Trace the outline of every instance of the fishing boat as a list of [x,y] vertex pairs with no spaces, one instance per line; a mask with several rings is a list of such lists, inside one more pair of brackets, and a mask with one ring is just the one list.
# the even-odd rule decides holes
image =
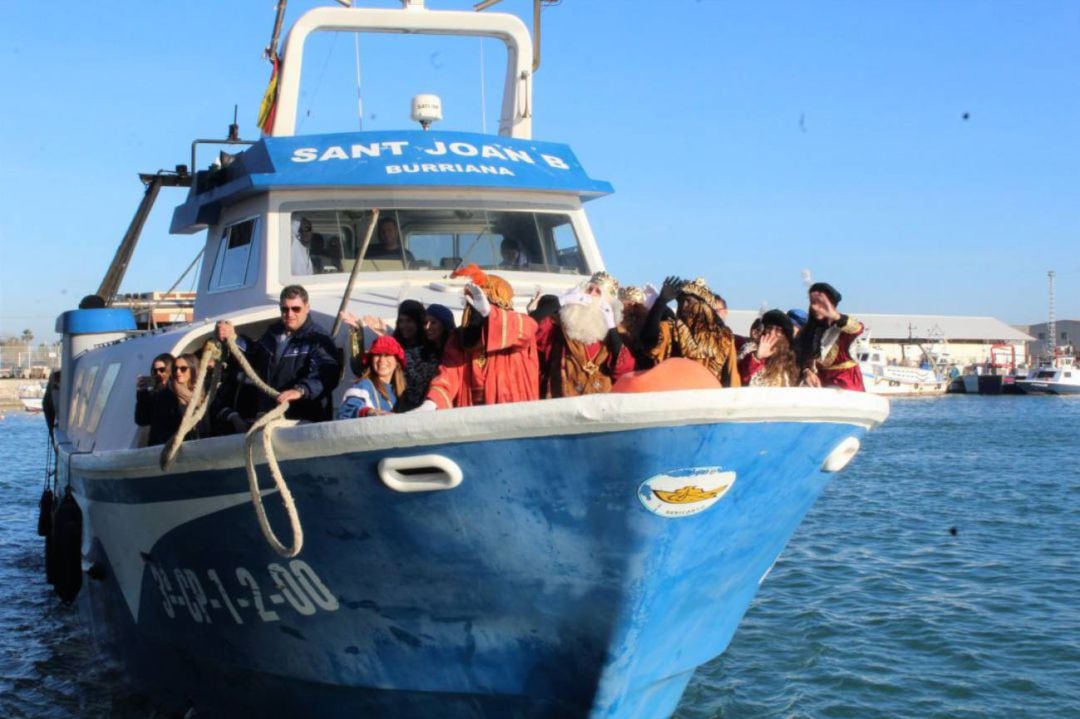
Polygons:
[[945,394],[949,382],[933,369],[926,367],[917,367],[889,364],[884,351],[881,347],[863,345],[857,353],[857,359],[862,373],[866,391],[875,394],[905,396],[931,396]]
[[37,383],[35,384],[23,385],[18,388],[18,397],[23,408],[27,412],[38,413],[43,411],[43,399],[45,395],[45,390],[44,383]]
[[1080,369],[1076,365],[1077,355],[1072,344],[1058,345],[1054,310],[1055,304],[1055,292],[1054,288],[1055,272],[1051,270],[1047,272],[1049,283],[1049,314],[1048,331],[1049,343],[1047,356],[1033,367],[1025,376],[1017,378],[1016,385],[1020,392],[1027,394],[1080,394]]
[[[205,716],[534,717],[661,717],[671,715],[696,668],[722,654],[779,553],[831,478],[854,457],[865,434],[888,415],[887,400],[870,394],[806,388],[753,388],[610,394],[274,427],[183,442],[170,463],[160,447],[145,447],[132,420],[137,378],[159,352],[178,355],[205,347],[220,319],[255,337],[279,317],[278,294],[289,283],[307,287],[314,320],[329,327],[343,303],[355,314],[393,318],[402,298],[462,307],[463,282],[448,275],[466,262],[496,271],[514,286],[519,310],[538,287],[556,294],[577,286],[605,265],[583,206],[612,187],[587,175],[569,146],[532,139],[532,40],[525,23],[510,14],[437,11],[411,0],[400,9],[321,7],[303,13],[290,30],[278,62],[276,112],[267,134],[244,149],[230,146],[208,170],[146,174],[147,192],[113,266],[125,267],[152,195],[165,185],[190,188],[171,220],[173,233],[205,233],[206,241],[192,323],[139,332],[128,308],[72,309],[58,318],[63,354],[57,434],[59,508],[52,535],[76,537],[77,572],[59,572],[100,646],[121,660],[131,681],[166,708]],[[496,37],[508,50],[499,134],[438,131],[434,98],[420,97],[412,114],[425,129],[296,135],[297,103],[305,43],[315,32],[332,31]],[[372,260],[362,252],[376,212],[396,218],[407,255]],[[294,224],[306,218],[329,249],[320,267],[297,272],[290,261]],[[525,245],[528,263],[500,269],[499,240],[513,236]],[[353,378],[347,368],[336,401]]]
[[1016,385],[1020,391],[1026,394],[1080,394],[1080,369],[1076,364],[1076,358],[1070,347],[1058,352],[1050,361],[1040,364],[1032,369],[1027,376],[1016,380]]

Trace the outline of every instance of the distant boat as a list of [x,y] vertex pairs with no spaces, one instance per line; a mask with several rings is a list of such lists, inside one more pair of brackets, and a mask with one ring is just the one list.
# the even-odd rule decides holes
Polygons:
[[888,364],[883,348],[872,346],[859,352],[857,356],[866,391],[881,395],[940,395],[945,393],[948,386],[948,380],[933,369]]
[[1016,348],[1007,344],[995,344],[990,349],[989,359],[984,363],[969,366],[962,376],[953,379],[949,387],[949,392],[973,394],[1020,394],[1021,390],[1018,385],[1018,380],[1028,376],[1023,364],[1016,354]]
[[1026,394],[1080,394],[1080,369],[1076,365],[1076,358],[1070,354],[1063,354],[1054,358],[1049,363],[1034,368],[1025,379],[1017,379],[1016,384],[1021,391]]
[[1080,394],[1080,374],[1076,365],[1076,353],[1071,345],[1057,347],[1054,314],[1054,272],[1049,270],[1049,318],[1050,358],[1032,369],[1027,376],[1017,381],[1018,390],[1026,394]]
[[43,411],[43,400],[45,393],[45,385],[43,384],[26,385],[20,386],[18,392],[19,399],[25,411],[35,413]]

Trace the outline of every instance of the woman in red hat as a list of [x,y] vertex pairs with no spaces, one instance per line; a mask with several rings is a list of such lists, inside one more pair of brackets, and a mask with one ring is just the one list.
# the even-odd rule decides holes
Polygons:
[[366,367],[361,376],[353,386],[347,390],[337,414],[338,420],[373,415],[391,414],[405,388],[405,382],[403,369],[405,364],[405,353],[399,342],[391,336],[385,335],[375,339],[365,357]]

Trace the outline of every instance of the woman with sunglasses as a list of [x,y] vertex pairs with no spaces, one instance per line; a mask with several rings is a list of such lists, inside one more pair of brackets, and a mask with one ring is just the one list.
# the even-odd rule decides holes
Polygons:
[[403,368],[406,364],[406,356],[404,350],[394,337],[387,335],[377,337],[365,357],[366,367],[361,376],[353,386],[347,390],[337,414],[338,419],[346,419],[376,415],[392,414],[405,388],[405,380]]
[[[174,359],[171,377],[165,387],[156,393],[154,398],[153,413],[148,444],[153,445],[164,444],[176,433],[180,426],[184,413],[194,394],[198,360],[194,354],[184,354]],[[198,437],[200,433],[198,428],[193,428],[184,439],[193,439]]]
[[168,353],[162,353],[155,357],[151,365],[150,374],[137,377],[137,387],[135,411],[135,423],[141,427],[151,426],[153,413],[154,397],[156,393],[165,387],[171,375],[174,356]]

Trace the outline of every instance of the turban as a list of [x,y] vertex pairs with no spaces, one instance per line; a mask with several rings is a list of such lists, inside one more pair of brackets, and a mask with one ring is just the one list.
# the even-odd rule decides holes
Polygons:
[[482,289],[488,299],[492,304],[505,310],[513,310],[513,299],[514,295],[512,287],[507,281],[500,277],[484,273],[476,264],[471,263],[451,273],[451,278],[467,277]]

